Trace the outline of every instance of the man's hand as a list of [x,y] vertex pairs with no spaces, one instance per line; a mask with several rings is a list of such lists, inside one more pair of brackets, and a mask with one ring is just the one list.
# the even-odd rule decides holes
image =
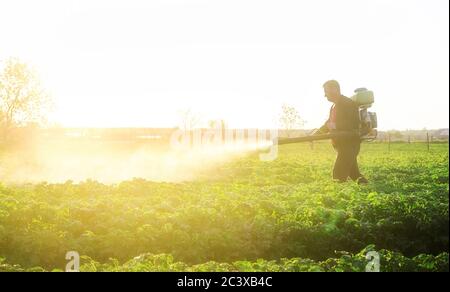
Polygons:
[[317,135],[326,134],[330,132],[329,128],[328,127],[328,122],[326,122],[323,126],[318,129],[315,129],[311,135]]
[[311,136],[317,135],[320,134],[320,129],[316,129],[312,130],[309,134]]

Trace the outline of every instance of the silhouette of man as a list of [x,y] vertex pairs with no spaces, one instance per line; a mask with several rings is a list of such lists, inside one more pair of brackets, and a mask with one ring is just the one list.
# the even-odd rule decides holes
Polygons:
[[[323,86],[326,98],[333,104],[330,110],[329,118],[326,122],[315,134],[320,134],[331,133],[335,131],[355,131],[359,130],[360,123],[358,106],[349,98],[341,94],[340,85],[336,80],[328,80]],[[368,182],[366,178],[360,173],[357,160],[360,149],[361,139],[357,136],[339,137],[332,139],[332,144],[337,153],[337,157],[333,170],[333,179],[342,182],[347,181],[349,177],[360,184],[364,184]]]

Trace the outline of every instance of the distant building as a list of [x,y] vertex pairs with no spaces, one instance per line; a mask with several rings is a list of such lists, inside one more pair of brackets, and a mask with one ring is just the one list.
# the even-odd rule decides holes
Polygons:
[[449,129],[439,129],[441,130],[437,130],[434,134],[434,137],[438,138],[436,139],[444,140],[448,140],[449,138]]

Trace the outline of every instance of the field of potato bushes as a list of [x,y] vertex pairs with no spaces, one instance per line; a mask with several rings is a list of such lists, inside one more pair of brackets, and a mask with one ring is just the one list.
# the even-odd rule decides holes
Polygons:
[[336,184],[331,181],[330,174],[335,154],[329,143],[316,143],[313,150],[306,144],[280,146],[279,158],[272,162],[260,162],[256,153],[219,165],[200,174],[196,180],[182,183],[160,183],[137,179],[108,186],[92,180],[80,183],[0,185],[0,271],[55,271],[65,269],[65,252],[73,250],[83,255],[81,262],[83,271],[363,271],[366,264],[365,254],[369,249],[381,252],[381,271],[449,271],[449,223],[448,144],[433,144],[429,153],[424,144],[393,144],[389,152],[386,144],[363,144],[360,160],[362,170],[371,182],[365,186],[359,186],[354,183]]

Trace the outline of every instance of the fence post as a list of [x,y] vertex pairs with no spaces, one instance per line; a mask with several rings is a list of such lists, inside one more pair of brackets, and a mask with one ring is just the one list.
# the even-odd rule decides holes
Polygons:
[[391,147],[391,135],[389,132],[388,137],[388,150],[390,153]]
[[428,131],[426,137],[427,135],[427,149],[429,152],[430,148],[430,139]]

